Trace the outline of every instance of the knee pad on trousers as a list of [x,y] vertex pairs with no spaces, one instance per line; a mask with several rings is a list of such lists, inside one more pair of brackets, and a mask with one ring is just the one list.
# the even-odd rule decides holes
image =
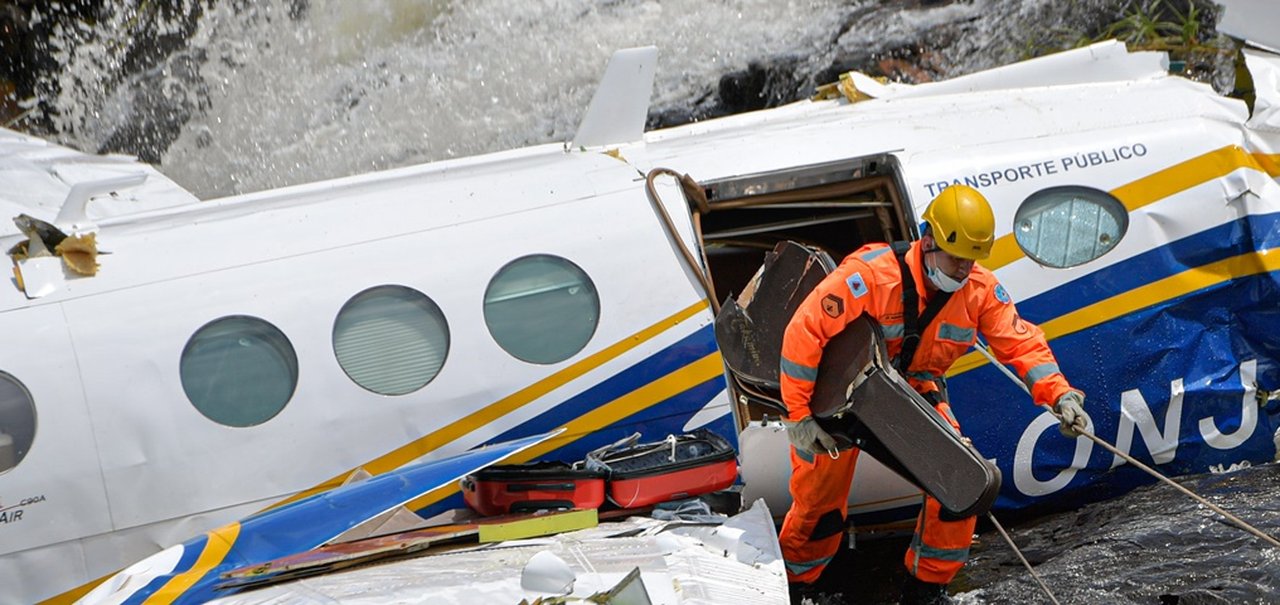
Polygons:
[[843,532],[845,527],[845,520],[840,510],[831,510],[821,516],[815,525],[809,537],[809,541],[817,541]]

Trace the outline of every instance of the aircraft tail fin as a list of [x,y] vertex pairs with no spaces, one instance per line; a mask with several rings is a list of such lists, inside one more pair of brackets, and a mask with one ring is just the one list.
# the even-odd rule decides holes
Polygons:
[[601,81],[572,141],[572,147],[579,148],[638,141],[643,135],[656,68],[657,48],[652,46],[618,50],[611,58]]

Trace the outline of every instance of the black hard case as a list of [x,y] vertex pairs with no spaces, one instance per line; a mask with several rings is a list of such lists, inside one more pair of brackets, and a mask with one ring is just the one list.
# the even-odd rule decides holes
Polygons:
[[1001,482],[1001,473],[946,421],[937,410],[911,387],[889,363],[886,346],[878,324],[864,314],[852,322],[825,346],[810,404],[814,416],[828,432],[866,451],[938,500],[949,518],[962,518],[987,512],[997,497]]

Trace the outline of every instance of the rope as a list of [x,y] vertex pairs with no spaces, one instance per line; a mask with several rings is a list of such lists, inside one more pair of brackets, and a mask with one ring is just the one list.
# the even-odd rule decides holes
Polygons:
[[1022,563],[1042,589],[1054,605],[1060,605],[1054,595],[1036,572],[1009,535],[993,514],[988,511],[987,514],[988,519],[992,522],[1006,542],[1014,552]]
[[[1280,541],[1258,529],[1172,480],[1126,453],[1118,449],[1089,431],[1081,429],[1077,431],[1083,436],[1093,441],[1113,454],[1172,487],[1222,516],[1240,528],[1258,537],[1273,546],[1280,547]],[[997,361],[985,345],[977,341],[974,346],[998,368],[1030,395],[1029,387],[1020,380],[1005,366]],[[1050,412],[1057,416],[1056,412]]]
[[[655,177],[665,174],[676,177],[687,190],[690,183],[697,184],[689,177],[667,168],[658,167],[651,170],[646,176],[646,191],[650,200],[661,219],[668,233],[681,253],[687,266],[692,272],[705,292],[710,305],[714,314],[718,314],[720,307],[715,297],[713,287],[707,275],[681,238],[657,193],[654,184]],[[693,215],[696,223],[701,213],[696,211]],[[700,237],[700,229],[695,227],[695,237]],[[705,206],[705,199],[698,205]]]

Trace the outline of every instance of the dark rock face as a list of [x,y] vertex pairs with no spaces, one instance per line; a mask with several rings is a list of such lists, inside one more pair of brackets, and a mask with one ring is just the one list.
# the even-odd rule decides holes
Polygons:
[[[82,84],[125,90],[136,119],[106,136],[97,153],[119,152],[132,155],[155,164],[193,113],[206,107],[206,93],[198,75],[206,58],[203,52],[188,45],[208,5],[221,1],[242,9],[250,0],[205,0],[193,2],[106,2],[102,0],[71,0],[53,3],[36,0],[0,0],[0,123],[46,137],[56,133],[56,112],[47,101],[63,93],[54,75],[67,59],[66,52],[88,43],[125,44],[123,52],[112,53],[114,60],[102,81]],[[83,25],[116,22],[128,27],[128,34],[113,41],[95,40],[92,31]],[[182,81],[192,93],[175,97],[167,90],[166,77]],[[307,7],[305,0],[293,0],[290,18],[302,18]],[[18,104],[19,99],[37,98],[37,105],[28,111]],[[50,43],[57,37],[58,47]]]
[[[39,0],[0,0],[0,125],[6,125],[28,112],[19,105],[19,100],[34,97],[42,75],[56,70],[59,65],[51,53],[49,42],[61,26],[92,18],[102,0],[71,0],[53,5]],[[39,131],[47,131],[49,124],[40,111],[29,112],[27,124]],[[49,17],[35,20],[31,17],[39,11],[47,12]]]
[[[122,4],[92,0],[75,0],[53,3],[30,0],[0,1],[0,79],[8,84],[0,111],[0,119],[7,123],[25,113],[17,104],[18,99],[37,98],[39,102],[16,126],[37,134],[50,134],[53,130],[53,111],[46,101],[61,93],[50,74],[56,73],[65,59],[51,43],[55,37],[66,47],[92,42],[92,35],[79,25],[99,22],[118,10],[130,10],[129,20],[132,24],[127,49],[106,84],[115,86],[134,74],[146,74],[184,48],[203,11],[203,5],[197,1],[183,8],[184,3],[151,2],[143,4],[143,9],[127,9]],[[166,120],[181,125],[187,118],[167,111],[141,117],[134,129],[138,133],[113,136],[100,151],[118,151],[137,155],[148,161],[158,160],[157,149],[162,150],[172,138],[162,141]],[[162,86],[151,86],[151,95],[161,94]],[[170,26],[157,27],[161,21]]]
[[646,126],[647,130],[681,125],[686,123],[779,106],[807,96],[803,90],[804,74],[798,72],[800,61],[794,57],[777,57],[768,60],[751,62],[745,70],[731,72],[722,76],[716,86],[689,104],[683,106],[651,109]]
[[[1136,48],[1169,49],[1175,62],[1184,60],[1186,77],[1213,84],[1221,93],[1231,92],[1235,76],[1231,61],[1238,47],[1235,42],[1219,38],[1214,31],[1218,7],[1204,0],[1187,0],[1156,3],[1127,0],[1089,0],[1035,3],[1006,12],[976,13],[964,9],[972,5],[964,0],[891,0],[852,7],[836,30],[826,53],[810,57],[785,56],[761,58],[742,70],[722,75],[714,90],[682,107],[657,108],[650,114],[649,127],[656,128],[782,105],[809,97],[819,85],[836,81],[842,72],[857,71],[896,82],[915,84],[949,78],[995,66],[1064,50],[1113,36]],[[1174,34],[1174,25],[1189,32],[1187,41]],[[1159,40],[1152,40],[1144,25],[1161,34]],[[863,32],[892,32],[892,35],[871,37]],[[1181,52],[1183,46],[1196,48],[1196,52]],[[940,15],[935,19],[927,18],[931,11]],[[950,4],[955,15],[946,13]]]
[[[133,155],[145,162],[159,164],[163,153],[177,137],[194,112],[203,109],[207,104],[207,90],[198,74],[199,66],[203,53],[198,52],[192,53],[178,53],[165,58],[165,71],[169,76],[187,83],[187,90],[194,91],[194,95],[175,99],[165,94],[163,85],[141,86],[136,88],[131,101],[140,110],[135,112],[136,119],[114,130],[99,147],[99,153],[117,152]],[[142,77],[156,79],[161,75],[153,73]]]

